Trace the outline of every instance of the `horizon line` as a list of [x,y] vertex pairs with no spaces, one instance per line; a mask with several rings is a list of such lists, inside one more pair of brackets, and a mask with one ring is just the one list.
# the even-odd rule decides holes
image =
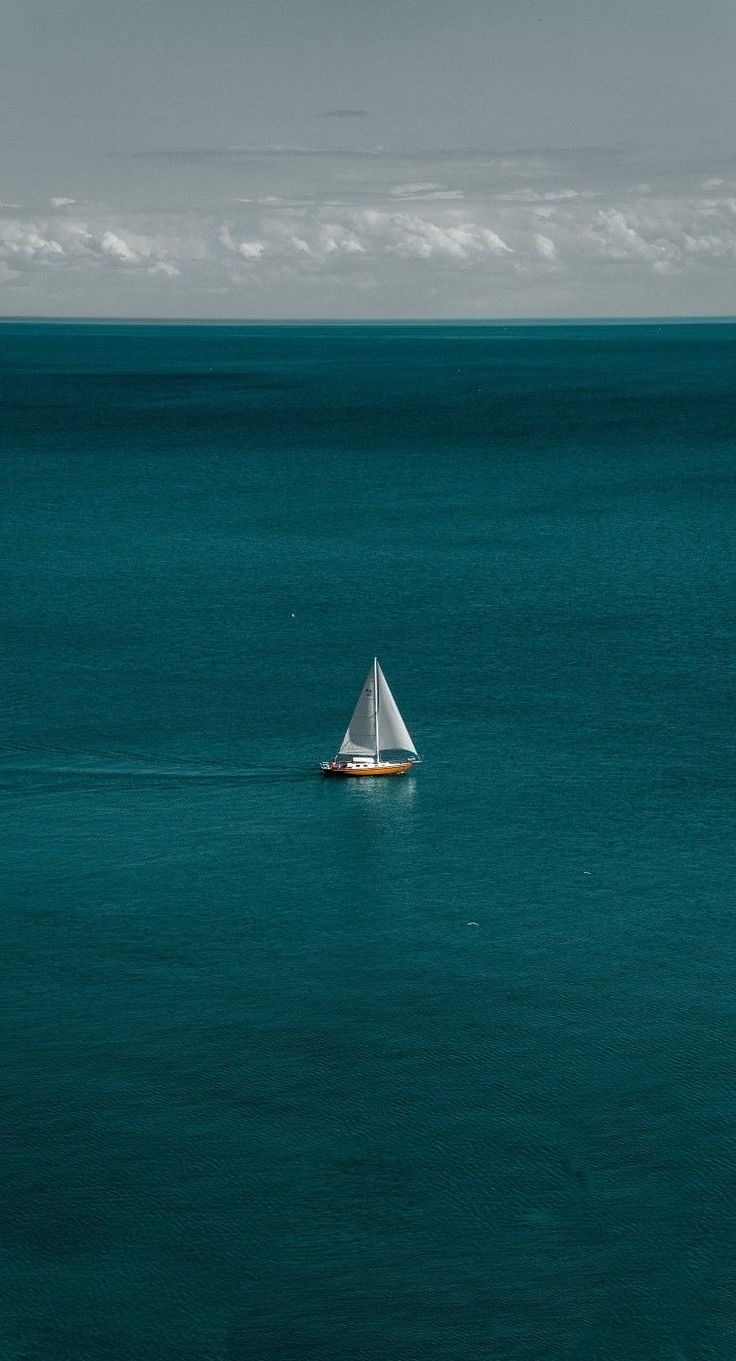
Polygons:
[[736,324],[736,314],[705,315],[701,314],[662,315],[651,314],[543,317],[468,317],[448,318],[438,317],[416,318],[387,317],[383,318],[343,318],[323,317],[295,318],[149,317],[84,315],[80,316],[26,315],[0,316],[0,326],[21,324],[96,325],[221,326],[228,327],[301,326],[369,327],[392,326],[475,326],[530,325],[550,326],[559,325],[667,325],[690,324]]

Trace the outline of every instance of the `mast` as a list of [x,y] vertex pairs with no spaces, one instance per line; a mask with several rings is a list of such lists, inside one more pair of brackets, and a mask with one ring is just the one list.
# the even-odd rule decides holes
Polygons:
[[377,765],[379,762],[379,743],[378,720],[378,684],[377,659],[374,655],[373,673],[374,685],[374,712],[375,734],[375,759]]

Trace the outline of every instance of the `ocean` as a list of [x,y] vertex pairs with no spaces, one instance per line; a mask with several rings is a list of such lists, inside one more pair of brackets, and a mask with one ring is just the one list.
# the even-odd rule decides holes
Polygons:
[[[736,324],[247,326],[4,323],[0,328],[2,816],[1,1010],[3,1179],[1,1361],[732,1361],[736,1354],[736,937],[734,931],[734,637]],[[322,781],[316,764],[335,753],[374,653],[378,656],[424,762],[401,780]]]

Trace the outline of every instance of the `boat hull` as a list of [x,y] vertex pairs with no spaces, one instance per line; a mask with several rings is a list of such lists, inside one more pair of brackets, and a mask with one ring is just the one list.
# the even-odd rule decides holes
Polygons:
[[399,763],[384,763],[380,765],[361,767],[355,767],[326,765],[322,767],[323,775],[328,778],[334,778],[373,777],[405,774],[416,762],[408,761]]

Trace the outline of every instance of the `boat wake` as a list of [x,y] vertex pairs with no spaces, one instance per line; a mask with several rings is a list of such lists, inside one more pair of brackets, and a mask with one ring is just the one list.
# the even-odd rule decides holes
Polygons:
[[188,783],[208,784],[294,782],[314,780],[314,766],[271,764],[236,766],[205,758],[174,755],[165,756],[112,749],[79,749],[57,746],[42,746],[16,743],[3,747],[0,757],[0,786],[9,789],[45,786],[50,789],[111,782],[119,785]]

